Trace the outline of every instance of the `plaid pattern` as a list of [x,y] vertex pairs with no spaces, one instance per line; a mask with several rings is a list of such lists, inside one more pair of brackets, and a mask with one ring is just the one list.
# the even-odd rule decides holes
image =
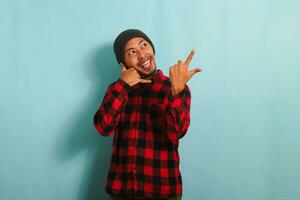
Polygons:
[[171,84],[169,78],[164,75],[159,69],[152,78],[152,83],[148,84],[139,83],[131,87],[120,79],[109,86],[104,97],[101,105],[94,116],[94,126],[99,133],[104,136],[111,136],[114,132],[112,155],[106,183],[106,192],[113,195],[142,197],[156,199],[178,196],[182,194],[182,181],[179,166],[180,158],[178,152],[179,139],[184,136],[188,129],[190,122],[190,112],[191,94],[188,86],[178,94],[172,96],[171,91]]
[[[123,197],[111,196],[111,200],[137,200],[137,199],[129,197]],[[182,198],[181,194],[180,196],[173,197],[169,198],[159,199],[160,200],[181,200]],[[145,199],[148,200],[158,200],[156,199]]]

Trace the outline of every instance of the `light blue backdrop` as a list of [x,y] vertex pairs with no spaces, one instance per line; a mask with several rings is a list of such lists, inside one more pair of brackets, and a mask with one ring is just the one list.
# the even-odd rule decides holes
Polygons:
[[168,74],[168,68],[180,59],[184,59],[193,47],[197,51],[190,67],[202,66],[203,71],[195,76],[189,83],[192,93],[191,125],[188,133],[181,141],[180,149],[184,191],[183,200],[300,200],[300,113],[300,75],[300,28],[299,0],[254,0],[242,1],[226,0],[146,1],[136,0],[120,1],[89,0],[85,1],[57,0],[0,0],[0,87],[1,93],[0,116],[0,200],[7,200],[84,200],[106,200],[107,196],[103,189],[110,157],[112,138],[102,138],[93,127],[93,116],[100,104],[106,87],[119,77],[120,71],[112,51],[112,43],[117,34],[127,28],[138,28],[147,33],[155,45],[158,67]]

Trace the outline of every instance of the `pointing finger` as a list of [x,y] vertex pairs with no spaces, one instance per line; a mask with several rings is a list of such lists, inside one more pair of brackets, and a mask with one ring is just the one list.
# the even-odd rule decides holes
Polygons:
[[185,62],[185,64],[189,65],[192,59],[194,54],[195,54],[195,49],[192,49],[192,50],[188,56]]

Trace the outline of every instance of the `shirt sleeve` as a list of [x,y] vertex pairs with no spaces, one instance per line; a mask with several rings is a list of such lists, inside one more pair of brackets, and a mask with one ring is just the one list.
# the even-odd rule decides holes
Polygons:
[[117,125],[119,121],[121,111],[128,99],[128,91],[129,91],[131,87],[125,82],[121,79],[119,79],[119,80],[109,86],[102,101],[100,108],[97,111],[94,116],[94,125],[96,129],[101,135],[106,136],[110,136],[113,132],[114,129]]
[[178,145],[179,141],[179,139],[183,137],[187,131],[189,127],[190,123],[190,115],[191,95],[190,90],[188,86],[186,85],[184,89],[182,91],[175,95],[170,94],[169,99],[169,103],[167,109],[167,115],[166,119],[167,127],[167,131],[168,137],[174,145]]

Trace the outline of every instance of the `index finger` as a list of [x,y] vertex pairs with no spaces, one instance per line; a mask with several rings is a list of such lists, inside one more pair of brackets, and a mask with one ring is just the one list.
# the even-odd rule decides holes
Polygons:
[[185,64],[189,65],[192,59],[194,54],[195,54],[195,49],[192,49],[191,53],[189,54],[185,62]]

